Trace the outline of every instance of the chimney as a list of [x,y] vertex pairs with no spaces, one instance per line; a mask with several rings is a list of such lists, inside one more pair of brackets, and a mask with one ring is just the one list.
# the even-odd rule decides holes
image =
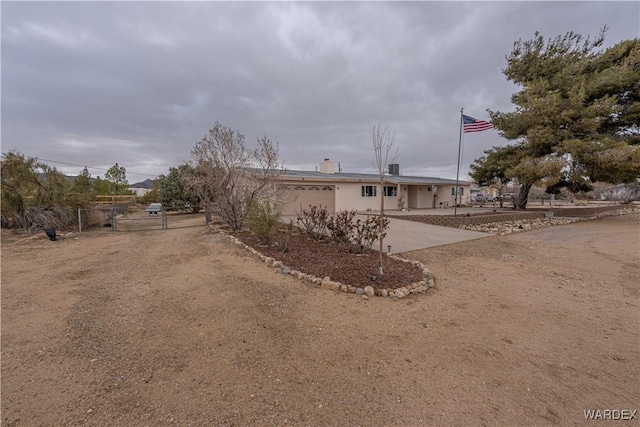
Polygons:
[[321,173],[328,174],[335,174],[335,163],[334,161],[327,158],[322,162],[320,164],[319,170]]
[[397,164],[393,163],[395,164],[389,164],[388,166],[389,172],[389,174],[393,176],[399,176],[400,174],[399,164]]

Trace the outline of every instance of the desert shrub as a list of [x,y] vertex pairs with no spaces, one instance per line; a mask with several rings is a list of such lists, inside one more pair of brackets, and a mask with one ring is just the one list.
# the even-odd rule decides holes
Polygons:
[[[310,236],[315,240],[324,240],[330,238],[333,242],[346,245],[350,251],[354,249],[363,253],[372,248],[374,243],[378,240],[380,232],[380,216],[369,216],[364,220],[359,219],[355,221],[356,211],[342,211],[333,215],[329,215],[326,207],[310,206],[309,210],[304,210],[297,217],[297,224],[301,228]],[[382,237],[386,237],[386,230],[389,225],[389,220],[384,217],[383,224],[383,232]]]
[[614,187],[607,189],[601,193],[604,200],[613,201],[624,204],[630,203],[634,201],[640,200],[640,183],[636,182],[636,183],[625,184]]
[[281,212],[276,204],[268,200],[260,200],[253,203],[248,213],[249,225],[250,231],[254,233],[260,239],[263,244],[269,244],[277,229]]
[[356,214],[355,210],[349,211],[345,210],[330,216],[327,222],[327,228],[329,235],[334,242],[340,244],[350,244],[353,239],[355,224],[353,221]]
[[31,233],[39,228],[51,228],[62,229],[64,228],[73,222],[73,217],[67,209],[53,208],[44,209],[36,207],[30,207],[25,209],[24,213],[18,220],[19,227],[24,229]]
[[82,209],[81,211],[82,231],[97,227],[104,227],[105,225],[110,223],[109,212],[98,210]]
[[34,158],[27,157],[17,152],[9,152],[2,155],[1,167],[2,171],[1,188],[0,194],[2,199],[0,205],[1,219],[0,223],[2,227],[23,228],[30,232],[40,227],[64,229],[77,223],[77,209],[89,207],[93,199],[93,191],[90,175],[85,168],[72,184],[68,177]]
[[303,209],[301,213],[297,215],[297,223],[313,240],[322,240],[326,238],[328,234],[328,226],[329,216],[327,208],[321,206],[309,205],[309,210],[305,210]]
[[[380,216],[367,216],[367,217],[364,221],[359,219],[355,223],[353,238],[354,243],[359,250],[363,253],[372,249],[373,245],[378,239],[380,235]],[[386,237],[386,231],[389,225],[389,221],[387,218],[383,218],[382,238]]]
[[289,219],[289,222],[284,226],[286,227],[279,229],[282,233],[279,237],[280,248],[283,253],[289,253],[289,245],[291,237],[294,233],[294,227],[297,231],[297,228],[295,227],[292,219]]

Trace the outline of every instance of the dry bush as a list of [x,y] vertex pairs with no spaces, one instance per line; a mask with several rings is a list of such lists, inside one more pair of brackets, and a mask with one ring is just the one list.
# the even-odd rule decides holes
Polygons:
[[20,227],[25,229],[31,234],[35,229],[42,228],[51,228],[62,229],[74,221],[66,210],[60,209],[44,209],[33,207],[26,209],[23,215],[18,220]]
[[297,215],[297,223],[302,226],[302,228],[312,239],[317,241],[325,239],[328,234],[328,227],[327,227],[329,216],[327,208],[321,206],[309,205],[309,210],[305,210],[303,209],[301,213]]
[[386,231],[389,225],[389,219],[385,217],[382,220],[382,228],[381,225],[381,217],[377,215],[366,216],[368,217],[363,221],[358,219],[355,224],[354,234],[353,239],[356,246],[362,253],[372,249],[374,243],[380,239],[386,238]]
[[82,223],[82,227],[83,231],[87,229],[98,227],[102,227],[106,224],[110,222],[109,218],[109,214],[103,211],[97,210],[82,210],[81,213]]
[[356,210],[349,210],[351,211],[344,210],[330,216],[328,220],[327,227],[330,236],[335,243],[342,244],[350,244],[354,237],[355,224],[353,221],[356,214]]
[[640,200],[640,183],[631,183],[627,184],[619,185],[615,187],[604,190],[601,194],[605,200],[614,201],[619,203],[626,204],[630,203],[634,201]]
[[234,230],[240,230],[254,202],[261,199],[274,199],[276,187],[275,180],[283,168],[278,159],[278,145],[265,137],[258,139],[256,148],[251,149],[246,146],[243,135],[216,122],[207,135],[198,142],[192,151],[192,157],[196,167],[210,187],[211,199],[202,199],[206,202],[212,202],[219,216]]
[[375,242],[386,237],[386,231],[389,225],[389,219],[382,218],[378,215],[367,216],[365,220],[358,219],[354,222],[356,211],[343,211],[333,215],[329,215],[326,207],[310,206],[309,210],[304,210],[297,217],[297,224],[314,240],[318,241],[330,238],[336,243],[346,245],[351,252],[354,248],[363,253],[372,249]]

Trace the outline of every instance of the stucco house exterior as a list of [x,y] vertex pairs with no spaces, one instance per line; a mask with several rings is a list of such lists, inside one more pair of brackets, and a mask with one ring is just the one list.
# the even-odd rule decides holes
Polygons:
[[[283,202],[283,214],[292,215],[311,205],[324,205],[331,213],[343,210],[354,210],[363,211],[380,209],[380,197],[385,197],[385,210],[437,208],[454,207],[456,180],[429,177],[409,176],[400,175],[398,164],[389,165],[390,173],[385,174],[385,185],[382,189],[378,174],[367,174],[336,172],[336,165],[333,160],[325,159],[316,171],[284,170],[277,179],[277,188]],[[460,192],[459,203],[470,205],[470,181],[459,181]]]

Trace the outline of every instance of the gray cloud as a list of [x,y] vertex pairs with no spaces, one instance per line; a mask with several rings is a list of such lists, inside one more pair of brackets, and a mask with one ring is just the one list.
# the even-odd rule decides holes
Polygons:
[[[2,152],[17,149],[31,156],[106,169],[116,162],[127,167],[130,182],[166,171],[190,157],[190,150],[216,120],[242,132],[250,144],[263,134],[278,142],[287,167],[311,169],[326,156],[339,161],[345,171],[371,172],[371,128],[378,122],[397,130],[402,173],[455,177],[460,108],[473,117],[487,119],[486,110],[511,110],[510,95],[518,89],[500,73],[515,40],[531,38],[537,29],[548,38],[573,30],[585,35],[596,35],[601,27],[608,24],[607,45],[639,36],[640,5],[636,2],[362,2],[326,3],[136,2],[2,3]],[[493,130],[464,137],[463,178],[470,162],[490,146],[507,144]],[[78,167],[55,165],[67,173],[78,173]],[[91,173],[102,176],[100,168]]]

